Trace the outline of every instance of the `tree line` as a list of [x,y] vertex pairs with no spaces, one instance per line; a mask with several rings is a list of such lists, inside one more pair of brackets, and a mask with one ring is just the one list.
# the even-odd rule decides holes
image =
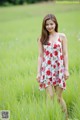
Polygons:
[[0,5],[5,5],[5,3],[9,3],[14,5],[21,4],[21,5],[25,3],[34,3],[44,1],[50,1],[48,0],[0,0]]
[[[44,1],[65,1],[63,0],[0,0],[0,5],[5,5],[5,3],[9,4],[7,3],[15,5],[21,4],[21,5],[25,3],[34,3]],[[71,1],[75,1],[75,0],[68,0]],[[77,1],[80,1],[80,0],[76,0]]]

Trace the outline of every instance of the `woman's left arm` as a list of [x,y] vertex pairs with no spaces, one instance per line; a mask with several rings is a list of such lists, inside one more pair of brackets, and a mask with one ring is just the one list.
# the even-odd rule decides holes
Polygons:
[[68,52],[67,39],[65,34],[63,34],[61,35],[62,39],[62,47],[64,59],[64,63],[65,71],[65,79],[68,79],[69,75],[68,60]]

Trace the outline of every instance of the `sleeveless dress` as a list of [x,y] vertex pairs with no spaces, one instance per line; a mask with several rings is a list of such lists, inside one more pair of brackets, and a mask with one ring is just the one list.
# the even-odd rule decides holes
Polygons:
[[43,45],[44,54],[42,63],[40,73],[41,75],[39,83],[39,89],[42,90],[49,86],[50,85],[55,86],[59,85],[59,87],[63,88],[61,89],[66,89],[66,83],[64,77],[64,60],[63,62],[64,57],[62,51],[62,44],[60,38],[57,39],[57,40],[52,43],[48,42],[48,43],[47,45]]

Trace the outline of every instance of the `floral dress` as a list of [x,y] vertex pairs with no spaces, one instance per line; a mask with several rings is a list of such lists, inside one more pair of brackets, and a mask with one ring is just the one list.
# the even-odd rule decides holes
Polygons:
[[66,89],[66,85],[64,77],[64,63],[63,59],[64,59],[62,51],[62,44],[60,38],[58,38],[55,42],[51,43],[49,41],[47,45],[43,45],[44,54],[41,68],[41,75],[39,83],[39,89],[42,90],[50,85],[54,86],[59,85],[59,87],[63,88],[61,89]]

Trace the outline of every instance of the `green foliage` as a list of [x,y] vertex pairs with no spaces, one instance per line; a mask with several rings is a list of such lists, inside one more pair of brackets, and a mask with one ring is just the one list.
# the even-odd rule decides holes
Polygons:
[[[21,4],[22,4],[26,1],[24,0],[0,0],[0,5],[5,5],[7,3],[14,4],[14,5]],[[9,4],[7,4],[7,5],[8,5]]]
[[8,0],[9,3],[16,4],[23,4],[25,0]]
[[[37,3],[37,2],[42,2],[42,1],[49,1],[49,0],[26,0],[27,3]],[[52,0],[53,2],[54,0]],[[51,0],[50,1],[51,1]]]
[[[9,4],[18,5],[20,4],[21,5],[25,3],[33,4],[34,3],[41,2],[45,1],[43,2],[48,1],[61,1],[65,2],[65,0],[0,0],[0,5],[4,6],[2,5],[8,6]],[[74,1],[75,3],[75,0],[67,0],[67,1],[71,2],[69,1],[73,2]],[[76,1],[80,2],[80,0],[76,0]]]

